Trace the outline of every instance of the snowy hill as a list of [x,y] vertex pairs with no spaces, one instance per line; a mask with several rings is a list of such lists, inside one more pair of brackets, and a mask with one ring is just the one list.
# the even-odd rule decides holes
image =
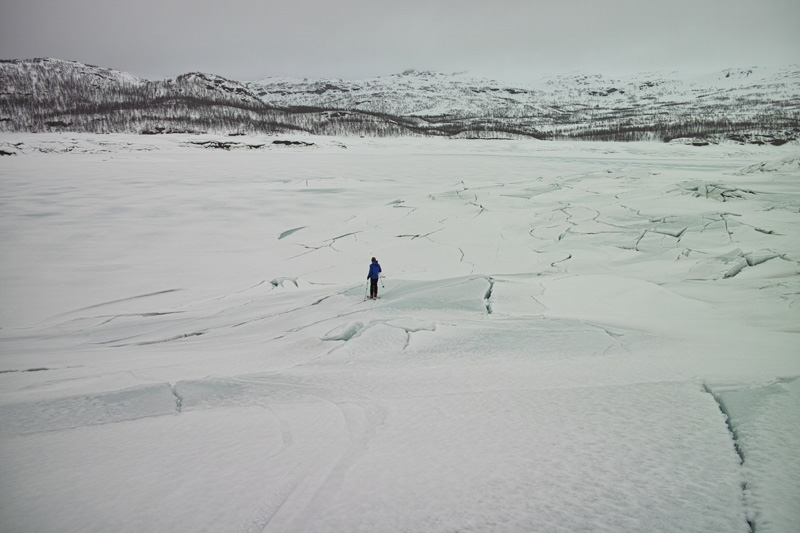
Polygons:
[[20,60],[0,61],[0,68],[2,68],[4,87],[3,95],[7,96],[10,91],[19,92],[28,87],[28,83],[36,89],[43,89],[37,85],[53,79],[70,79],[90,78],[94,83],[94,87],[99,90],[108,90],[121,84],[128,84],[139,86],[147,82],[128,73],[116,70],[88,65],[76,62],[49,58],[38,58],[30,60]]
[[262,133],[304,132],[308,134],[385,136],[424,135],[459,137],[532,137],[542,139],[639,140],[710,142],[721,140],[779,144],[797,140],[800,130],[800,67],[732,69],[692,78],[673,73],[646,73],[622,77],[583,74],[552,77],[527,86],[471,77],[464,73],[449,74],[410,70],[399,74],[356,81],[271,78],[244,83],[205,73],[184,74],[172,80],[146,81],[119,71],[52,59],[0,61],[0,131],[169,132]]
[[400,135],[408,133],[402,124],[366,113],[332,113],[321,110],[292,110],[266,104],[242,83],[207,73],[189,73],[170,80],[148,81],[120,72],[73,62],[50,59],[0,61],[0,131],[26,131],[35,132],[62,131],[108,133],[114,132],[137,133],[193,133],[216,132],[233,134],[303,132],[329,135],[344,134]]
[[445,74],[434,72],[409,70],[400,74],[357,81],[335,80],[317,80],[286,78],[270,78],[246,84],[266,102],[285,105],[304,105],[348,109],[355,109],[399,115],[424,116],[452,115],[465,117],[484,114],[487,110],[514,105],[531,107],[527,112],[540,111],[536,103],[544,94],[528,89],[506,87],[495,81],[472,78],[464,74]]
[[558,76],[527,86],[504,84],[498,81],[472,78],[464,74],[446,74],[408,70],[401,74],[358,81],[270,78],[246,84],[265,101],[284,106],[312,106],[386,113],[406,117],[418,117],[421,123],[440,126],[444,123],[497,126],[552,136],[596,137],[628,135],[663,138],[671,136],[742,132],[778,133],[780,138],[796,138],[800,125],[800,67],[778,69],[733,69],[694,78],[681,77],[678,73],[646,73],[620,78],[591,75]]

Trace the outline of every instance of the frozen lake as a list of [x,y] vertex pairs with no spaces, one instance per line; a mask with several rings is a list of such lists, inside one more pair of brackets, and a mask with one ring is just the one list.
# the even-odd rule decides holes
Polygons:
[[[301,138],[314,146],[274,145],[268,137],[122,136],[2,134],[0,148],[17,154],[0,159],[0,531],[18,532],[117,531],[345,532],[562,531],[788,532],[800,530],[800,151],[796,144],[779,147],[394,139]],[[373,255],[384,268],[378,300],[365,299],[368,267]],[[242,143],[232,150],[208,149],[193,143],[208,140]]]

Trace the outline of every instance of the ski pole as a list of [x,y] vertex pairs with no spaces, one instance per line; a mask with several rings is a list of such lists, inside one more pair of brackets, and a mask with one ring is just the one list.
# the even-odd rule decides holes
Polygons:
[[370,282],[368,278],[368,280],[365,289],[365,293],[364,300],[366,300],[369,289]]

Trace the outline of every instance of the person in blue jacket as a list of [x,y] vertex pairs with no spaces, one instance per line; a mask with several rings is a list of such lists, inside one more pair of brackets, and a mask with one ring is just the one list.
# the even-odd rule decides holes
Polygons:
[[372,256],[371,263],[369,269],[368,278],[370,281],[370,299],[377,298],[378,290],[378,281],[380,274],[382,270],[376,258]]

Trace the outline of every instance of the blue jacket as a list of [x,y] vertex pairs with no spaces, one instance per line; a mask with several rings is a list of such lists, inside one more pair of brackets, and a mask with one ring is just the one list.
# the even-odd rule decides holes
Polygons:
[[378,279],[380,274],[382,270],[378,262],[379,261],[373,261],[370,266],[369,269],[368,278],[374,279]]

